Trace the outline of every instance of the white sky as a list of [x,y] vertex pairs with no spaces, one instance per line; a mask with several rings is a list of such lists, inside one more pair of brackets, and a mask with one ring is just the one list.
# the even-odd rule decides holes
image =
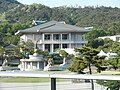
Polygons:
[[120,9],[120,0],[16,0],[24,4],[28,4],[29,5],[30,4],[37,3],[45,5],[51,7],[66,6],[64,5],[71,6],[83,6],[81,7],[88,6],[106,6],[110,7],[108,6],[115,7],[119,7]]

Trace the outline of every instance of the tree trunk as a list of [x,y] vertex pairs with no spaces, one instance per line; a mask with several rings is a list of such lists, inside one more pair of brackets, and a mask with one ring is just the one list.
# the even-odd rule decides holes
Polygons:
[[[94,90],[94,83],[92,79],[91,80],[91,86],[92,90]],[[89,71],[91,75],[92,73],[91,66],[89,62]]]

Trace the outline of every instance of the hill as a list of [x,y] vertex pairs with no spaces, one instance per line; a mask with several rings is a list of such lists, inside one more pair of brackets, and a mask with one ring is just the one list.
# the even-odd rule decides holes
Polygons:
[[82,7],[77,8],[73,7],[61,7],[51,8],[40,4],[24,5],[20,3],[15,0],[0,0],[0,14],[1,12],[0,19],[2,20],[4,19],[10,22],[11,23],[21,22],[22,23],[31,22],[33,20],[45,20],[49,21],[52,20],[61,21],[65,21],[67,23],[83,27],[90,26],[96,27],[97,28],[101,28],[106,30],[112,25],[110,24],[116,23],[120,23],[120,8],[114,7],[116,8],[108,7],[103,7],[105,6],[97,7],[88,7],[80,8]]
[[3,13],[11,9],[13,9],[17,6],[22,4],[15,0],[0,0],[0,13]]
[[23,5],[25,6],[21,5],[18,7],[14,8],[14,10],[11,10],[7,11],[5,15],[6,15],[6,19],[10,21],[10,22],[14,21],[19,22],[26,22],[34,20],[34,19],[39,20],[48,20],[49,22],[52,13],[52,9],[43,5],[39,4],[34,4],[30,5]]

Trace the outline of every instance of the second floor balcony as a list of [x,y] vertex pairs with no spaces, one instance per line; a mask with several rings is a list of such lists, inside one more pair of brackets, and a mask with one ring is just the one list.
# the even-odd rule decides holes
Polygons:
[[42,40],[41,38],[38,43],[38,44],[47,43],[87,43],[87,42],[83,36],[81,35],[71,35],[71,33],[67,34],[66,33],[64,34],[43,34]]

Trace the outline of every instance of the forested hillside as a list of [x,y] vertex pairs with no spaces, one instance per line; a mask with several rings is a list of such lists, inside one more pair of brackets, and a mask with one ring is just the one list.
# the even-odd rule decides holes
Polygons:
[[6,19],[10,21],[17,21],[21,22],[32,21],[33,19],[40,20],[48,20],[46,21],[53,20],[62,21],[66,21],[66,23],[75,24],[79,26],[91,26],[98,27],[106,29],[114,22],[119,22],[120,20],[120,10],[119,8],[103,7],[104,6],[100,7],[87,7],[83,8],[65,7],[50,8],[39,4],[34,4],[32,5],[27,5],[15,8],[16,9],[7,11],[5,15],[6,15]]
[[5,18],[5,19],[11,22],[26,22],[34,20],[32,19],[41,20],[45,20],[49,21],[49,20],[66,21],[67,23],[74,24],[75,24],[79,26],[92,26],[96,27],[105,28],[105,29],[109,27],[113,22],[119,22],[120,20],[120,8],[104,7],[105,6],[97,7],[88,7],[80,8],[82,7],[77,8],[73,7],[62,7],[50,8],[46,6],[40,4],[24,5],[20,3],[15,0],[0,0],[0,12],[2,13],[1,16],[2,17],[3,13]]
[[21,4],[15,0],[0,0],[0,13],[3,13],[9,10],[13,9],[18,6],[21,5],[23,4]]

